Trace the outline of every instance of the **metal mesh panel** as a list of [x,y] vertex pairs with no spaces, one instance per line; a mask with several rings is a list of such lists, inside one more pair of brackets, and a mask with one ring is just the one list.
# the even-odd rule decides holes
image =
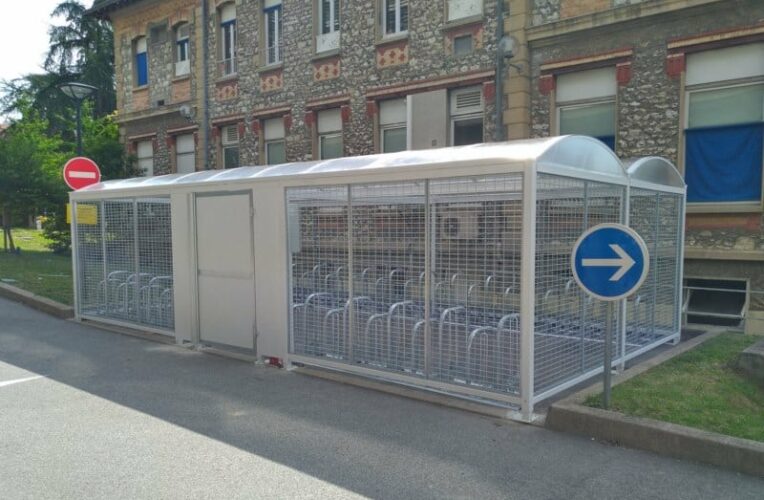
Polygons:
[[80,314],[106,318],[169,329],[174,328],[172,266],[171,225],[170,203],[167,199],[136,200],[125,199],[121,200],[110,200],[94,203],[77,203],[77,207],[89,205],[97,207],[97,223],[79,216],[75,218],[79,272],[78,301]]
[[645,241],[650,255],[650,270],[644,283],[628,302],[627,309],[626,341],[625,350],[626,355],[662,340],[678,331],[676,310],[678,283],[677,273],[678,257],[678,249],[681,227],[680,214],[682,199],[680,195],[665,193],[644,189],[632,189],[630,199],[630,226],[636,230]]
[[[79,314],[94,315],[102,314],[105,301],[102,225],[102,204],[99,202],[75,203],[73,208],[74,220],[79,222],[74,224],[77,246],[77,289],[78,309]],[[87,212],[91,217],[84,217]]]
[[[522,175],[498,176],[351,186],[349,200],[347,187],[287,189],[288,228],[292,275],[291,349],[292,353],[343,360],[374,368],[507,393],[519,393],[519,278],[522,223]],[[350,205],[352,237],[348,239],[348,209]],[[349,297],[348,277],[352,275],[352,301]]]
[[356,362],[380,368],[422,374],[424,370],[424,320],[425,316],[424,297],[425,255],[425,182],[365,185],[351,187],[353,241],[353,355]]
[[348,359],[348,298],[349,294],[348,285],[349,268],[348,255],[348,188],[342,187],[299,188],[287,190],[289,237],[289,250],[291,261],[291,331],[292,353],[328,357],[335,359]]
[[[570,266],[570,256],[574,243],[586,229],[601,223],[616,223],[622,221],[622,203],[625,187],[545,174],[539,174],[537,182],[535,296],[534,369],[534,393],[538,394],[571,380],[602,365],[604,351],[603,346],[607,305],[591,299],[579,289],[572,277]],[[615,355],[616,338],[615,334],[612,351]]]
[[519,393],[519,357],[520,341],[519,320],[522,217],[522,175],[511,175],[431,181],[430,190],[430,207],[432,230],[431,329],[432,377],[444,381],[481,386],[487,389],[513,393]]

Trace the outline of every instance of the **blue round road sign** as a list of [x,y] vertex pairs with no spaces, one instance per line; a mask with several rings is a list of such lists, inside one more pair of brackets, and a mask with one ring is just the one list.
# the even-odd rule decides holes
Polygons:
[[629,296],[639,288],[646,278],[649,268],[649,255],[645,242],[633,229],[621,224],[600,224],[583,233],[574,246],[571,256],[571,265],[574,278],[582,289],[596,298],[607,301],[615,301]]

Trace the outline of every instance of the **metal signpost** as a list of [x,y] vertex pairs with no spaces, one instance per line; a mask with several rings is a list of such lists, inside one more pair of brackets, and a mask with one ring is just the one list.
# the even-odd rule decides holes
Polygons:
[[604,344],[604,375],[603,406],[608,409],[610,402],[612,355],[612,345],[616,321],[616,303],[632,294],[642,285],[649,271],[649,255],[646,244],[636,231],[622,224],[611,223],[594,226],[582,234],[574,245],[571,255],[571,267],[574,279],[585,292],[597,299],[608,302]]

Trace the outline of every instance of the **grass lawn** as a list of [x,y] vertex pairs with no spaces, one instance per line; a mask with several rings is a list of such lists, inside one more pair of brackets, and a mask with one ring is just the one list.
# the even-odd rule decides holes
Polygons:
[[[655,419],[748,439],[764,441],[764,390],[729,367],[729,363],[744,349],[762,338],[758,336],[726,333],[708,341],[698,347],[613,388],[611,402],[611,409],[630,415]],[[592,407],[601,407],[601,394],[588,397],[585,404]]]
[[43,237],[42,232],[30,229],[13,229],[14,242],[21,250],[20,255],[10,254],[2,251],[2,241],[0,237],[0,280],[4,283],[15,286],[62,303],[72,305],[72,269],[70,256],[62,256],[53,254],[46,246],[47,240]]

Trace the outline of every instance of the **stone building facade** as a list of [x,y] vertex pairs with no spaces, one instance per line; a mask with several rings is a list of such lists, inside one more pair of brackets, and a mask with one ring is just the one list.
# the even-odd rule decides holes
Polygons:
[[[96,0],[90,12],[110,19],[114,25],[120,120],[126,145],[140,156],[152,140],[152,174],[177,172],[176,149],[178,135],[195,134],[195,170],[267,163],[266,138],[275,132],[285,153],[276,157],[289,162],[322,158],[322,122],[331,122],[341,135],[331,147],[346,156],[384,151],[380,106],[397,109],[404,126],[414,106],[426,110],[425,117],[414,116],[405,141],[411,147],[441,147],[461,140],[451,107],[461,89],[478,91],[462,98],[473,105],[472,121],[479,117],[479,128],[466,129],[467,140],[481,142],[494,139],[495,115],[495,2],[480,0],[208,0],[206,4],[199,0]],[[191,70],[185,76],[175,76],[178,26],[187,25],[189,30],[188,55]],[[148,84],[136,85],[137,39],[147,39]],[[268,52],[270,31],[278,30],[278,55]],[[437,131],[426,137],[432,121],[440,122]],[[332,16],[329,30],[321,22],[324,15]],[[382,103],[396,100],[403,105],[397,106]],[[273,9],[278,9],[278,22],[274,22]],[[431,103],[442,108],[431,112]]]
[[[761,140],[761,129],[750,121],[760,122],[764,76],[759,59],[764,53],[764,2],[753,0],[531,0],[525,24],[531,70],[524,76],[530,80],[531,136],[544,136],[572,132],[566,113],[578,119],[572,127],[593,127],[591,135],[605,135],[621,158],[651,155],[665,156],[674,162],[689,184],[686,226],[685,274],[689,285],[701,288],[742,288],[744,293],[694,291],[702,306],[721,314],[736,314],[748,304],[746,329],[762,331],[764,324],[764,224],[762,220],[761,179],[762,157],[754,158],[750,178],[757,187],[746,201],[737,200],[735,192],[724,192],[723,171],[733,175],[734,156],[729,158],[729,165],[712,165],[709,157],[702,168],[715,168],[714,172],[702,172],[697,164],[698,133],[719,126],[718,134],[733,134],[735,122],[758,136],[743,150],[750,152]],[[742,119],[730,115],[723,92],[738,92],[743,100],[749,95],[759,110]],[[719,97],[717,107],[701,126],[692,125],[702,111],[703,95],[708,103]],[[718,182],[720,187],[699,186],[698,176]],[[613,115],[609,124],[594,116],[604,110]]]

